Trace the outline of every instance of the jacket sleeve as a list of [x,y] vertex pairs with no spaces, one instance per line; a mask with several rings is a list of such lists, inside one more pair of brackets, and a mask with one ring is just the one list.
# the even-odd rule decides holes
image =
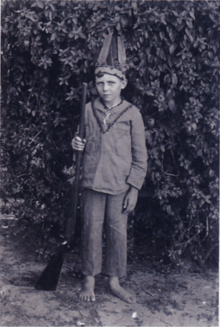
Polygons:
[[143,121],[141,114],[137,108],[135,108],[135,113],[131,121],[131,136],[132,158],[132,162],[130,172],[126,182],[131,185],[140,190],[143,184],[146,175],[147,169],[147,152],[145,138],[145,131]]

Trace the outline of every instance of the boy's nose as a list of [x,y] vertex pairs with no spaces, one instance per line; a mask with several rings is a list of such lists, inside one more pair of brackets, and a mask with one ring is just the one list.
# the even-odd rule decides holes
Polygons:
[[106,91],[108,90],[108,85],[109,84],[105,83],[103,85],[103,90]]

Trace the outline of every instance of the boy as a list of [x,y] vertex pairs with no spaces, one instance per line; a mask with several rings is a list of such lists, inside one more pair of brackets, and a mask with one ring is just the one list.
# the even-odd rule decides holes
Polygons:
[[[128,84],[123,70],[125,61],[123,55],[123,45],[120,38],[118,38],[118,52],[115,51],[116,43],[111,33],[106,39],[99,57],[98,66],[95,71],[95,82],[99,97],[94,102],[87,104],[85,116],[85,140],[81,140],[77,135],[72,142],[73,149],[77,151],[84,151],[82,174],[82,186],[84,187],[83,202],[82,251],[82,263],[85,279],[83,288],[80,294],[81,299],[89,301],[95,301],[95,276],[101,272],[102,260],[102,234],[103,224],[105,219],[106,243],[106,252],[104,268],[104,272],[110,276],[109,280],[111,291],[121,299],[129,303],[135,303],[135,296],[120,286],[119,278],[125,276],[126,272],[127,240],[127,216],[134,208],[137,202],[138,192],[142,185],[146,174],[147,164],[147,154],[145,145],[144,126],[140,112],[136,107],[121,98],[121,92]],[[118,58],[109,58],[109,53],[118,54]]]

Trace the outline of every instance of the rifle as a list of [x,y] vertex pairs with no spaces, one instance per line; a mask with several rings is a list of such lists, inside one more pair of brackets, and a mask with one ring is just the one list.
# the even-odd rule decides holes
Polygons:
[[[64,253],[68,251],[72,242],[73,237],[75,229],[75,225],[77,212],[78,200],[78,192],[79,186],[80,168],[82,155],[82,151],[76,151],[76,161],[75,178],[71,200],[71,215],[67,221],[66,230],[66,234],[65,232],[66,239],[60,246],[57,251],[50,255],[50,259],[46,267],[38,279],[34,287],[39,290],[52,291],[56,290],[61,270],[63,263],[63,259]],[[83,92],[81,102],[81,109],[79,131],[79,137],[83,140],[84,128],[85,109],[86,103],[87,83],[83,83]]]

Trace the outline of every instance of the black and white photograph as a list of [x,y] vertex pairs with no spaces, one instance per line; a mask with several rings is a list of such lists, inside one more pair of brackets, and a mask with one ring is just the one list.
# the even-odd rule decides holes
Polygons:
[[0,169],[1,175],[0,212],[0,327],[217,327],[219,323],[219,139],[220,91],[220,1],[80,0],[1,0],[1,126]]

